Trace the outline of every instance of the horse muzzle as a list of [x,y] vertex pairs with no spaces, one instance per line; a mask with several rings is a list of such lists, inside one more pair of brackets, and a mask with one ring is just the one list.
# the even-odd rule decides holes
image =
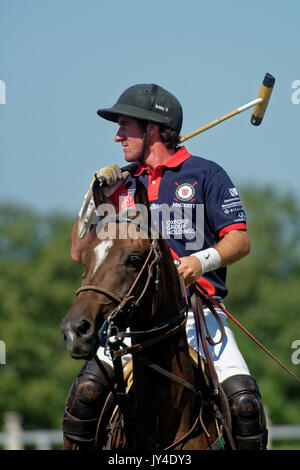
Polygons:
[[72,357],[76,359],[89,359],[94,357],[99,345],[99,340],[97,335],[95,329],[94,325],[89,321],[85,319],[79,319],[71,323],[66,317],[61,324],[61,329],[66,346]]

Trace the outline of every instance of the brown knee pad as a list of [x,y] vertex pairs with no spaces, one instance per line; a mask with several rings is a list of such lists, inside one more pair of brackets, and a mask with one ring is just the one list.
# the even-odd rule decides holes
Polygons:
[[[97,427],[98,420],[105,401],[111,389],[109,382],[106,376],[100,369],[94,358],[86,362],[79,374],[73,383],[67,398],[65,411],[62,424],[62,431],[67,439],[81,443],[92,444],[94,440]],[[103,362],[102,363],[111,381],[114,381],[113,368],[109,365]]]
[[231,412],[232,422],[232,433],[238,450],[265,450],[267,446],[267,440],[268,432],[266,426],[266,420],[259,390],[255,380],[251,376],[245,375],[235,375],[227,379],[222,383],[222,387],[228,399]]

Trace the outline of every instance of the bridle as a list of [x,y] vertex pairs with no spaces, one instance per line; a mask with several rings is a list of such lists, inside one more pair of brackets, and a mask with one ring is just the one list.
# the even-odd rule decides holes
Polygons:
[[[144,365],[175,382],[188,389],[197,397],[198,391],[194,385],[159,366],[140,354],[144,349],[167,339],[185,329],[187,319],[188,305],[186,295],[181,295],[184,301],[183,306],[178,313],[168,320],[143,331],[119,331],[119,325],[128,323],[133,314],[139,307],[150,287],[154,283],[154,293],[152,303],[151,320],[156,311],[160,274],[160,267],[162,256],[158,240],[157,231],[154,235],[140,220],[120,215],[116,217],[106,218],[103,223],[113,222],[118,223],[124,222],[137,224],[142,229],[147,230],[151,241],[150,250],[136,278],[126,294],[121,298],[115,293],[101,287],[93,285],[86,285],[81,287],[76,291],[76,295],[86,292],[91,291],[104,295],[117,304],[103,324],[98,334],[101,346],[104,346],[105,353],[112,357],[116,382],[116,388],[111,382],[103,365],[96,355],[95,359],[99,367],[111,385],[111,391],[116,399],[124,418],[124,430],[128,440],[130,436],[130,428],[132,424],[130,417],[130,404],[123,373],[121,358],[126,354],[134,354],[139,353],[137,357]],[[184,436],[170,445],[166,450],[170,450],[183,442],[193,433],[199,421],[206,435],[209,436],[202,419],[202,407],[193,426]],[[127,337],[135,339],[133,346],[126,346],[123,341]],[[182,293],[186,293],[181,276],[179,277]],[[141,282],[145,279],[144,284]]]
[[[104,322],[98,334],[100,342],[100,346],[104,346],[106,355],[109,351],[113,358],[122,356],[129,353],[134,353],[171,336],[185,327],[187,305],[184,306],[177,315],[166,321],[147,330],[131,332],[119,331],[119,325],[128,323],[133,314],[137,310],[148,291],[153,280],[154,282],[154,291],[152,301],[152,305],[151,320],[156,311],[160,272],[160,265],[162,256],[158,240],[158,233],[138,218],[131,218],[121,214],[115,217],[104,218],[101,222],[103,226],[109,222],[122,223],[122,222],[133,223],[149,234],[151,243],[149,252],[137,276],[128,291],[122,298],[117,294],[111,291],[95,285],[87,285],[80,287],[76,292],[76,296],[82,292],[92,291],[104,295],[117,304],[109,316]],[[129,347],[124,346],[123,339],[126,337],[141,337],[155,334],[152,339]],[[145,283],[140,282],[145,278]]]
[[[187,305],[176,315],[169,320],[144,331],[132,331],[128,333],[124,331],[119,331],[118,324],[123,322],[125,317],[128,322],[134,311],[139,307],[153,280],[155,285],[152,307],[152,316],[155,314],[160,275],[161,252],[157,238],[150,236],[151,243],[149,252],[135,280],[126,294],[122,298],[115,293],[103,288],[93,285],[86,285],[81,287],[76,291],[76,295],[90,290],[104,295],[114,302],[116,306],[105,321],[99,333],[100,344],[108,350],[112,356],[117,384],[116,389],[112,386],[112,391],[116,398],[126,422],[130,422],[128,400],[123,375],[121,357],[128,353],[134,354],[175,334],[185,328]],[[197,393],[194,386],[159,367],[139,354],[139,358],[146,365],[189,389],[196,395]],[[143,224],[137,219],[133,219],[119,215],[114,218],[105,219],[104,223],[113,222],[119,223],[121,222],[134,223],[145,230]],[[219,308],[237,323],[233,317],[215,300],[202,288],[201,289],[206,301],[212,304],[209,308],[213,311],[214,306]],[[249,336],[284,368],[300,382],[300,379],[293,374],[251,335],[246,330],[242,328]],[[143,339],[140,343],[136,342],[133,346],[126,347],[123,342],[124,337],[139,338]],[[173,443],[168,449],[174,448],[179,443],[184,441],[193,431],[201,416],[199,416],[190,431],[178,441]],[[105,369],[96,356],[96,361],[105,375]],[[146,278],[145,283],[139,289],[142,278]],[[151,339],[143,340],[148,335],[152,335]],[[205,344],[203,338],[201,343]]]
[[[139,307],[151,287],[154,283],[154,292],[152,297],[151,320],[156,312],[160,273],[160,267],[162,256],[158,239],[158,233],[149,228],[138,219],[134,219],[120,215],[115,217],[107,218],[101,222],[105,224],[111,222],[120,223],[125,222],[134,224],[147,231],[151,241],[150,250],[137,276],[128,291],[122,298],[114,292],[95,285],[86,285],[81,287],[76,291],[76,295],[91,291],[104,295],[117,304],[103,324],[98,334],[100,346],[104,346],[105,355],[110,355],[113,361],[116,383],[116,388],[112,385],[111,390],[116,399],[125,418],[125,424],[130,422],[129,413],[130,407],[124,379],[121,358],[128,353],[132,354],[139,353],[146,348],[167,339],[185,329],[188,305],[184,305],[176,315],[169,319],[143,331],[119,331],[119,326],[125,324],[125,328],[133,314]],[[196,389],[193,385],[156,365],[140,354],[137,356],[144,364],[189,389],[196,395]],[[123,341],[127,336],[138,340],[131,346],[126,346]],[[96,354],[95,359],[102,372],[107,376],[106,371]]]

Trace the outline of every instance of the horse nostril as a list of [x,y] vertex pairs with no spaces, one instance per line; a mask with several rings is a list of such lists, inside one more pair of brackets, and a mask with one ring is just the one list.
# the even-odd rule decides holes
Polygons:
[[76,332],[80,335],[85,336],[91,332],[89,331],[93,329],[93,325],[88,321],[86,320],[80,320],[76,328]]

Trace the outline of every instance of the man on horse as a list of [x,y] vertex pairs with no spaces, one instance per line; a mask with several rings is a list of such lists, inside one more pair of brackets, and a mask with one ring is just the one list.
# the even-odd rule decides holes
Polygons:
[[[123,208],[132,204],[136,180],[140,180],[147,189],[152,216],[160,212],[160,230],[167,240],[173,257],[178,260],[178,271],[187,286],[199,284],[221,303],[228,292],[226,286],[226,267],[249,254],[249,240],[247,232],[245,213],[236,188],[227,174],[218,164],[190,154],[184,146],[179,146],[182,121],[182,108],[179,102],[170,92],[155,84],[138,84],[124,91],[113,107],[98,110],[98,115],[107,120],[118,123],[119,128],[114,141],[121,143],[127,163],[136,163],[124,176],[119,168],[115,165],[99,170],[96,175],[106,179],[106,194],[116,206]],[[224,324],[226,336],[223,342],[210,347],[211,353],[218,379],[227,397],[231,411],[232,429],[236,447],[241,450],[264,450],[267,445],[267,432],[263,407],[259,390],[238,348],[233,334],[228,325],[226,315],[220,310],[220,316]],[[81,449],[91,444],[95,436],[97,421],[109,389],[109,385],[94,360],[87,362],[73,385],[68,397],[63,424],[65,448],[72,447],[74,442]],[[97,214],[88,235],[82,239],[77,236],[79,217],[73,228],[71,236],[71,257],[76,262],[81,262],[81,252],[96,236]],[[209,332],[217,343],[220,334],[219,328],[210,310],[204,306],[204,312]],[[192,312],[189,312],[187,324],[187,338],[193,349],[197,349],[196,331]],[[162,207],[170,207],[173,211],[163,211]],[[189,215],[182,219],[182,211]],[[112,375],[112,371],[106,363],[107,370]]]

